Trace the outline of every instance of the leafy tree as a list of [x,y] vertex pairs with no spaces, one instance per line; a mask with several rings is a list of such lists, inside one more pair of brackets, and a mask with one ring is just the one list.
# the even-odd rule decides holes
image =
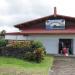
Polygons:
[[5,36],[6,31],[4,30],[3,29],[0,33],[0,37],[2,40]]
[[3,30],[0,32],[1,36],[4,36],[6,32],[7,31]]

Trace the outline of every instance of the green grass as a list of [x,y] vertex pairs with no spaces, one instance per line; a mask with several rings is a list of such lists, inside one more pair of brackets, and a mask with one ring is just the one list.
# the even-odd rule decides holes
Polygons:
[[[53,61],[53,57],[51,56],[46,56],[45,59],[46,60],[44,60],[40,63],[29,62],[27,61],[14,58],[0,57],[0,68],[8,68],[6,67],[16,68],[18,70],[23,70],[29,73],[29,72],[40,73],[44,73],[44,75],[49,75],[47,74],[49,69],[50,67],[51,69]],[[42,74],[38,74],[36,75],[41,75]],[[6,75],[8,74],[3,74]],[[2,75],[1,73],[0,75]],[[35,75],[37,74],[33,74]]]

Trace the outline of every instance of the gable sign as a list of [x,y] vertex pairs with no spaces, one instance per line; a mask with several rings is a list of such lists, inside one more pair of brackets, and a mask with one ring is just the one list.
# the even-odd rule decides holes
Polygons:
[[63,19],[57,19],[53,20],[46,20],[45,25],[46,25],[46,29],[65,29],[65,20]]

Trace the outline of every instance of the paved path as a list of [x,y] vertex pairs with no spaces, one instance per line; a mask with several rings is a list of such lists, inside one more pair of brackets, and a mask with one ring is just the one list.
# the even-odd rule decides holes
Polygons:
[[75,75],[75,58],[73,57],[55,57],[54,64],[51,72],[50,75]]

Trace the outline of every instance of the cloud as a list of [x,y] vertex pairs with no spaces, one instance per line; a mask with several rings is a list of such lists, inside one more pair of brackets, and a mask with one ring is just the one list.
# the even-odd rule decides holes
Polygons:
[[55,6],[57,7],[57,10],[58,14],[69,16],[71,16],[75,17],[75,6],[74,8],[75,4],[75,1],[73,0],[62,0],[64,1],[58,0],[52,0],[53,2],[51,3],[53,3],[52,7]]
[[5,30],[7,31],[5,32],[15,32],[15,31],[19,32],[19,30],[18,29],[13,27],[14,26],[0,26],[0,31]]
[[26,14],[30,12],[31,12],[32,8],[31,3],[27,0],[15,0],[17,1],[13,0],[8,0],[8,3],[10,7],[9,8],[9,14],[12,14],[10,15],[15,14]]
[[5,0],[0,0],[0,15],[3,15],[8,14],[9,10],[9,5],[7,1]]

